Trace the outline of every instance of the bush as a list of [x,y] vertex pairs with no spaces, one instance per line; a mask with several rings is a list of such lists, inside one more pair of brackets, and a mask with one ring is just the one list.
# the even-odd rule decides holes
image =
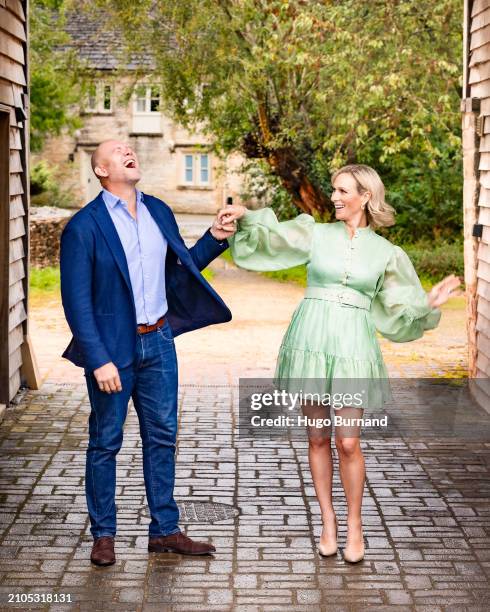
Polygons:
[[41,161],[31,166],[30,177],[30,201],[32,206],[48,206],[64,208],[70,208],[73,204],[73,194],[68,190],[64,190],[60,189],[58,179],[56,175],[57,166],[50,166],[46,161]]
[[31,196],[39,195],[44,192],[54,190],[57,186],[53,177],[53,173],[48,163],[44,161],[40,161],[32,166],[30,174],[30,192]]
[[463,241],[451,242],[432,243],[424,241],[415,244],[402,246],[412,261],[417,272],[421,278],[430,279],[434,284],[446,276],[453,273],[462,277],[464,276],[464,266],[463,245]]

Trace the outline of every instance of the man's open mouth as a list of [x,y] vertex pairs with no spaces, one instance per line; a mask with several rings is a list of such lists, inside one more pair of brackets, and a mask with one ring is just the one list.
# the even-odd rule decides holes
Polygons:
[[129,159],[124,162],[124,167],[127,168],[136,168],[136,164],[135,160],[131,159]]

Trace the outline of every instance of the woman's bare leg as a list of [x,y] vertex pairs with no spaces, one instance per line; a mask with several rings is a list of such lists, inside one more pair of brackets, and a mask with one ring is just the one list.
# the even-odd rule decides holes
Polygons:
[[[339,471],[347,502],[347,535],[346,552],[349,557],[360,556],[364,548],[362,529],[362,519],[361,512],[364,486],[365,482],[365,463],[360,444],[360,427],[348,427],[340,426],[335,429],[335,442],[339,457]],[[360,418],[362,414],[361,410],[350,408],[344,408],[335,412],[344,418]]]
[[[309,425],[308,430],[309,449],[308,453],[310,469],[317,499],[320,505],[323,527],[320,543],[326,547],[332,548],[336,540],[336,518],[332,500],[333,466],[331,443],[331,427],[317,428]],[[311,419],[323,419],[329,417],[329,412],[323,407],[308,405],[303,407],[303,414]]]

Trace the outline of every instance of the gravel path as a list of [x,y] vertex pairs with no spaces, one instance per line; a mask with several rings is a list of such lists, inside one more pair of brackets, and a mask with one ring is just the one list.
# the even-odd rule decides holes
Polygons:
[[[230,323],[213,326],[177,337],[176,342],[180,367],[180,380],[185,383],[216,384],[233,384],[240,377],[260,376],[265,377],[272,375],[280,342],[293,312],[303,295],[304,289],[293,284],[277,282],[255,273],[238,269],[220,259],[212,283],[232,311],[233,319]],[[382,348],[391,376],[405,377],[461,376],[467,368],[467,357],[464,298],[454,298],[445,307],[439,328],[428,333],[420,340],[404,344],[397,344],[382,340]],[[60,357],[70,337],[58,294],[50,297],[36,295],[32,299],[30,329],[42,377],[51,381],[83,382],[82,371]]]

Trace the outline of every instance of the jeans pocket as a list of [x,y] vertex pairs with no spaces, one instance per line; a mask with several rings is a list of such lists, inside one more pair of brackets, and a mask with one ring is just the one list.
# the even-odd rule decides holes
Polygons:
[[157,330],[160,335],[165,341],[173,343],[174,339],[172,331],[170,326],[167,321],[165,324]]

